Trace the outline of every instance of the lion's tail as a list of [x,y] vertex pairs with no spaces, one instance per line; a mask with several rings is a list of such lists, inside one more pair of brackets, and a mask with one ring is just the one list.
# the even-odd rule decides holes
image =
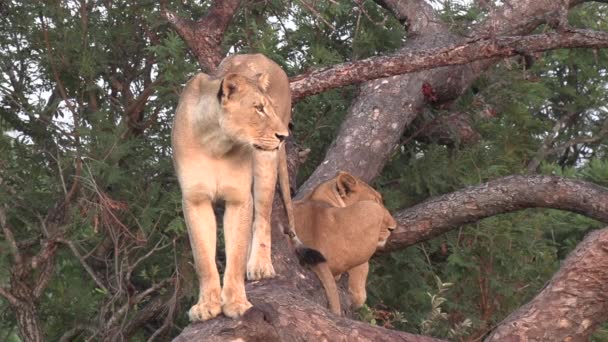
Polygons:
[[305,246],[297,236],[293,229],[287,230],[281,225],[282,230],[290,237],[290,240],[295,247],[295,251],[298,259],[301,265],[310,267],[317,276],[325,290],[329,305],[330,310],[335,314],[340,315],[341,311],[339,296],[336,283],[333,275],[327,264],[326,259],[319,251]]
[[288,227],[281,227],[284,234],[288,235],[295,249],[297,257],[301,265],[313,266],[321,263],[326,262],[326,258],[318,251],[314,249],[305,246],[301,240],[298,237],[295,230],[295,224],[293,204],[291,198],[289,179],[285,146],[283,143],[279,150],[278,172],[278,176],[281,193],[288,219]]
[[294,232],[293,228],[292,230],[288,231],[287,233],[289,236],[291,241],[295,248],[296,255],[301,265],[306,266],[314,266],[327,261],[325,257],[320,252],[315,249],[310,248],[304,245]]

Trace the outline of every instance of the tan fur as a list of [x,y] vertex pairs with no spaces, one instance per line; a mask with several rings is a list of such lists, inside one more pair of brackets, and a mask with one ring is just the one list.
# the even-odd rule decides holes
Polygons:
[[294,210],[297,234],[305,244],[320,251],[328,261],[312,267],[320,279],[326,291],[331,311],[340,315],[340,303],[334,277],[338,277],[345,272],[349,273],[349,291],[353,305],[358,308],[366,301],[365,285],[368,272],[368,261],[377,249],[385,244],[392,230],[396,228],[396,222],[382,203],[382,196],[363,181],[345,172],[339,172],[335,177],[318,186],[302,200],[294,202]]
[[[285,151],[280,139],[288,135],[287,127],[291,114],[291,101],[287,76],[279,66],[261,54],[229,56],[219,65],[217,75],[198,74],[189,81],[181,94],[173,125],[172,138],[174,162],[183,197],[183,207],[199,281],[199,301],[189,311],[190,319],[195,321],[213,318],[221,312],[230,317],[240,317],[251,305],[246,297],[244,286],[245,272],[250,280],[275,276],[270,254],[270,212],[277,178],[278,160],[285,162]],[[222,288],[215,262],[216,236],[216,223],[211,204],[218,199],[225,200],[224,229],[227,262]],[[288,187],[281,192],[290,198]],[[253,244],[250,245],[253,215]],[[288,184],[288,180],[281,179],[281,185]]]

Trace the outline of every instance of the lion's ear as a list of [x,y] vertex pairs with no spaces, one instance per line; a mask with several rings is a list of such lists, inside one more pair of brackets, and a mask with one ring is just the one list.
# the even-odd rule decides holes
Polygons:
[[220,88],[217,96],[220,101],[223,99],[230,99],[242,89],[242,83],[243,81],[242,76],[235,74],[230,74],[225,76],[220,85]]
[[259,87],[263,92],[267,92],[268,89],[270,84],[270,77],[269,73],[261,73],[256,75],[257,79],[257,83]]
[[336,183],[337,187],[340,197],[345,197],[353,192],[358,183],[357,179],[347,172],[339,171]]

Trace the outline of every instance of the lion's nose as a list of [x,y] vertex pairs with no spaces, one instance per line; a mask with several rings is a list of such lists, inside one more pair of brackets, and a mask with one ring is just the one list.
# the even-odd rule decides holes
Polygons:
[[275,135],[280,142],[284,141],[287,136],[285,135],[280,134],[276,133],[275,134]]

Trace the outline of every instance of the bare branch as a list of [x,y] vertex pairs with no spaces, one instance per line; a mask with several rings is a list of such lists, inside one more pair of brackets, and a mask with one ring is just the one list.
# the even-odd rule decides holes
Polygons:
[[559,271],[553,276],[551,280],[534,299],[514,312],[502,322],[498,326],[485,341],[585,341],[589,340],[591,333],[602,323],[608,319],[608,227],[589,234],[564,261]]
[[9,290],[3,287],[0,287],[0,295],[4,297],[11,305],[16,306],[19,304],[19,300],[11,294]]
[[551,176],[509,176],[431,199],[415,206],[403,210],[393,215],[400,225],[392,234],[383,251],[390,251],[403,248],[434,237],[444,233],[452,229],[484,218],[527,208],[551,208],[572,211],[603,222],[608,222],[608,189],[588,182]]
[[326,25],[332,29],[332,31],[335,31],[335,26],[333,26],[330,22],[325,19],[321,13],[312,5],[303,0],[298,1],[307,9]]
[[572,122],[574,117],[581,114],[577,112],[573,112],[565,115],[558,120],[554,125],[549,135],[544,139],[541,147],[537,152],[535,157],[529,162],[527,167],[528,173],[532,173],[536,171],[536,170],[540,164],[549,153],[548,152],[550,147],[558,136],[560,132],[564,127],[567,122]]
[[161,6],[161,14],[173,27],[184,40],[193,54],[197,59],[203,70],[210,72],[214,71],[219,64],[224,55],[221,49],[221,44],[225,31],[240,5],[240,0],[215,0],[205,16],[196,22],[180,17],[168,10],[165,6]]
[[317,94],[335,88],[380,78],[411,73],[423,70],[445,66],[466,64],[479,60],[503,57],[509,57],[517,55],[563,48],[608,48],[608,33],[590,30],[572,30],[565,32],[549,32],[541,34],[522,36],[504,36],[500,37],[475,39],[451,46],[434,49],[403,52],[394,55],[373,57],[357,61],[340,64],[327,68],[296,76],[290,79],[290,88],[292,92],[292,101],[296,102],[301,98]]
[[144,299],[151,294],[157,291],[174,281],[173,277],[163,279],[163,280],[153,285],[147,289],[139,293],[132,298],[128,301],[119,309],[114,311],[114,313],[110,319],[106,322],[105,326],[107,330],[113,329],[120,319],[127,313],[129,308],[133,305],[140,303]]
[[58,242],[65,244],[69,247],[72,252],[80,262],[87,272],[91,277],[98,287],[108,294],[108,290],[100,278],[95,272],[88,264],[85,259],[80,253],[76,247],[73,241],[68,240],[64,238],[58,238],[57,241]]

